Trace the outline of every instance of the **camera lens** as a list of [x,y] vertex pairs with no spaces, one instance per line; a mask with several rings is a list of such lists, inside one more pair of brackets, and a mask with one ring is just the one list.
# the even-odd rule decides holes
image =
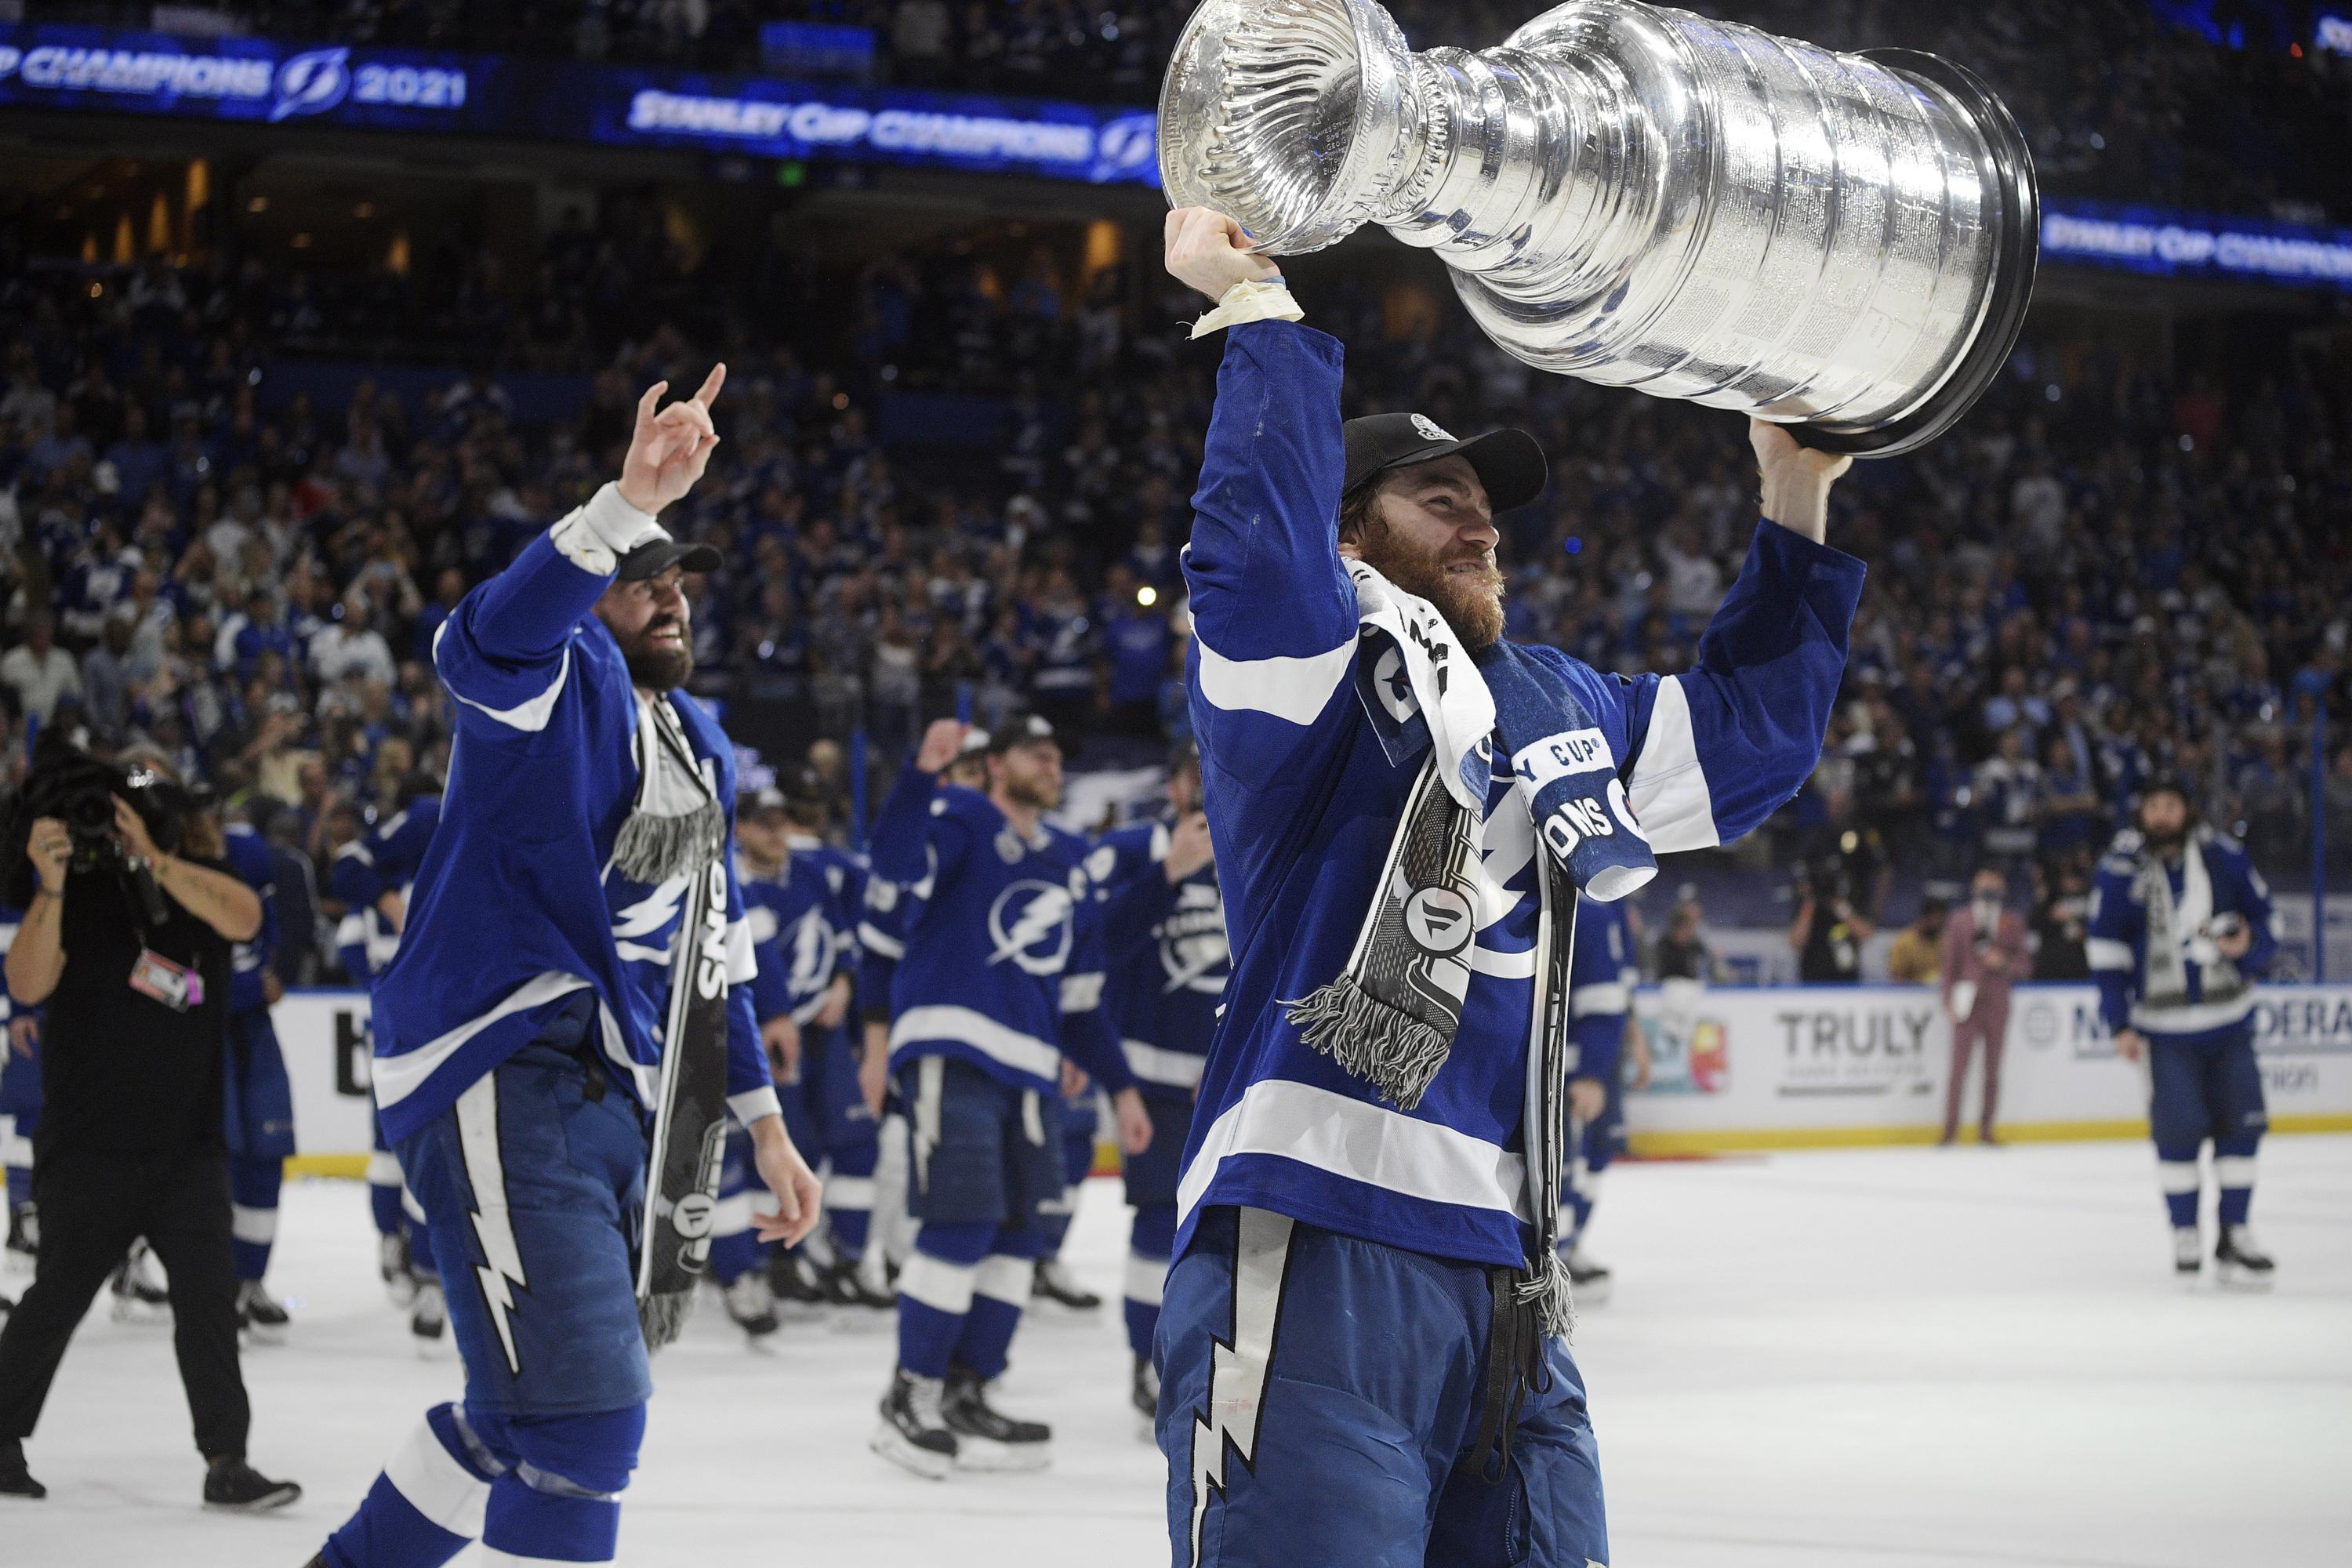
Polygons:
[[114,815],[111,797],[96,792],[78,795],[67,807],[67,820],[69,829],[82,835],[92,836],[103,834],[112,826]]

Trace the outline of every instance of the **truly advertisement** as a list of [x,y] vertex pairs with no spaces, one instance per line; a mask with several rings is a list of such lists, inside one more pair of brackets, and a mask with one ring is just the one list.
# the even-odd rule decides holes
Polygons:
[[[1680,982],[1637,991],[1635,1010],[1652,1057],[1650,1083],[1629,1100],[1630,1124],[1637,1134],[1855,1135],[1939,1126],[1951,1065],[1951,1028],[1936,992],[1929,987],[1706,987]],[[2011,1002],[2000,1107],[2004,1121],[2063,1130],[2127,1130],[2145,1121],[2148,1084],[2144,1068],[2122,1060],[2100,1017],[2097,991],[2085,984],[2018,986]],[[2271,1114],[2285,1125],[2352,1124],[2352,985],[2265,985],[2257,989],[2251,1022]]]
[[0,28],[0,106],[184,116],[230,122],[287,123],[717,152],[787,160],[826,158],[1032,174],[1082,182],[1157,184],[1156,122],[1150,111],[748,77],[339,46],[317,47],[250,37],[184,39],[160,33],[21,25]]

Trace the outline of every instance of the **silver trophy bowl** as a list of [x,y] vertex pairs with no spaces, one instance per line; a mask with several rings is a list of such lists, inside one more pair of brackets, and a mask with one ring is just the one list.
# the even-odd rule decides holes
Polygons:
[[1849,56],[1637,0],[1570,0],[1522,26],[1498,48],[1408,51],[1394,21],[1374,0],[1204,0],[1179,39],[1159,101],[1160,175],[1172,205],[1208,205],[1236,219],[1265,252],[1294,255],[1332,245],[1369,221],[1442,256],[1472,317],[1498,345],[1540,369],[1791,425],[1809,446],[1885,456],[1916,447],[1948,430],[1988,387],[2013,345],[2031,295],[2038,246],[2038,194],[2029,151],[2011,114],[1974,75],[1951,61],[1903,50]]

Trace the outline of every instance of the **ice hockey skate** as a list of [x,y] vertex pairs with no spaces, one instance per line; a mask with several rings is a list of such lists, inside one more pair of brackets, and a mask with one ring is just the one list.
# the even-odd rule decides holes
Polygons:
[[868,1442],[872,1451],[917,1475],[932,1479],[942,1479],[958,1465],[960,1447],[959,1436],[948,1426],[943,1415],[944,1384],[941,1380],[919,1376],[900,1369],[894,1372],[892,1383],[880,1405],[878,1424]]
[[2268,1289],[2273,1282],[2275,1262],[2254,1238],[2249,1225],[2224,1226],[2214,1251],[2217,1281],[2226,1287],[2242,1289]]
[[956,1468],[975,1471],[1036,1471],[1050,1466],[1052,1430],[1046,1424],[1013,1418],[995,1409],[987,1399],[991,1384],[968,1369],[955,1368],[946,1379],[942,1410],[946,1425],[957,1438]]

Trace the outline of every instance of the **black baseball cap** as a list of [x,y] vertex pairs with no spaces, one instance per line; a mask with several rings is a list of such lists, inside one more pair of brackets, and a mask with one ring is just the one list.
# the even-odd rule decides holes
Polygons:
[[781,814],[785,810],[786,801],[782,792],[772,785],[741,795],[738,799],[737,813],[739,819],[749,819],[771,814]]
[[1034,712],[1020,712],[1008,716],[1007,721],[988,733],[984,754],[1000,755],[1018,746],[1037,742],[1061,743],[1055,727],[1045,717]]
[[1461,441],[1423,415],[1400,412],[1347,420],[1343,426],[1345,460],[1342,495],[1350,495],[1385,471],[1460,455],[1476,473],[1496,515],[1538,499],[1548,483],[1548,463],[1537,440],[1526,431],[1506,427]]
[[666,535],[637,545],[619,558],[617,575],[621,581],[637,581],[651,578],[675,565],[691,573],[716,572],[723,563],[722,554],[714,547],[703,542],[675,540]]

